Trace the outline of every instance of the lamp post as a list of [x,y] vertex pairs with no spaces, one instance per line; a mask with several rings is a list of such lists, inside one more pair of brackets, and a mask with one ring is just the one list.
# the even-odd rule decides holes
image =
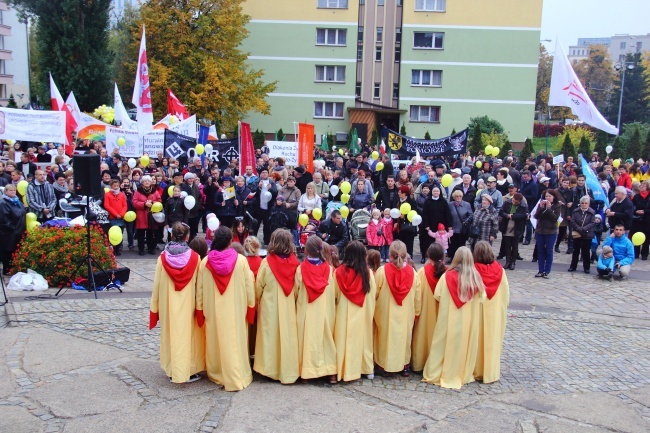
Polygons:
[[614,67],[616,71],[622,71],[621,86],[619,102],[617,123],[618,135],[620,135],[620,130],[622,109],[624,89],[626,70],[632,70],[635,66],[635,62],[627,62],[623,61],[615,64]]

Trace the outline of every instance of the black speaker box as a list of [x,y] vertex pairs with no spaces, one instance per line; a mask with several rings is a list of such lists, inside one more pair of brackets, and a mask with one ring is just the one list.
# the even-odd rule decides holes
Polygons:
[[94,197],[102,197],[104,192],[101,187],[100,156],[95,154],[90,154],[86,155],[73,155],[73,166],[74,182],[76,193],[80,195],[84,195]]
[[114,282],[116,280],[123,284],[129,281],[130,275],[130,270],[127,266],[123,268],[112,269],[106,270],[106,274],[110,277],[110,281],[106,277],[106,275],[101,272],[94,272],[95,285],[99,286],[106,286],[110,282]]

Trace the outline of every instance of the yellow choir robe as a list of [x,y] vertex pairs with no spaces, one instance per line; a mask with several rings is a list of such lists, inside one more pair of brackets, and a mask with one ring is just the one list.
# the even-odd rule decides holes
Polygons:
[[350,381],[359,379],[362,374],[374,374],[373,349],[373,318],[375,307],[376,284],[372,271],[369,270],[370,282],[370,292],[366,294],[364,303],[361,307],[347,299],[341,290],[335,277],[333,282],[336,301],[336,317],[334,337],[336,347],[337,371],[337,380]]
[[[434,297],[434,293],[435,287],[430,286],[425,274],[425,268],[423,267],[418,270],[418,274],[420,282],[421,311],[418,319],[416,320],[413,331],[411,362],[412,369],[417,372],[422,371],[429,354],[438,315],[438,302]],[[435,280],[435,284],[439,280]]]
[[300,377],[295,295],[286,296],[280,284],[274,276],[266,257],[260,266],[255,284],[258,314],[254,364],[253,369],[260,374],[285,384],[294,383]]
[[[417,273],[410,268],[414,273],[413,281],[409,292],[403,300],[401,306],[397,304],[389,286],[386,276],[386,266],[394,266],[390,263],[378,269],[375,275],[375,280],[377,289],[376,296],[376,305],[374,315],[375,328],[374,333],[374,362],[388,372],[400,372],[410,363],[412,334],[415,318],[420,315],[421,310],[420,279]],[[398,272],[407,272],[406,268]]]
[[[294,289],[296,298],[298,345],[300,377],[306,379],[322,377],[336,374],[336,347],[334,341],[334,328],[336,311],[335,294],[333,283],[332,269],[330,267],[329,283],[322,294],[315,300],[309,304],[307,291],[303,280],[301,268],[299,266],[296,272]],[[329,266],[325,262],[324,266]]]
[[159,256],[157,263],[150,305],[150,311],[160,319],[160,363],[161,367],[174,383],[184,383],[188,381],[190,376],[205,370],[205,334],[203,329],[199,327],[195,318],[197,278],[200,263],[197,259],[195,269],[187,269],[183,271],[193,273],[191,280],[182,290],[176,292],[174,282],[166,272]]
[[485,273],[481,272],[486,287],[487,297],[480,306],[480,312],[478,346],[476,365],[474,369],[474,378],[489,384],[500,379],[500,362],[507,321],[507,310],[509,303],[509,285],[505,270],[495,261],[500,274],[494,284],[497,288],[490,300],[490,282],[486,281]]
[[206,339],[206,368],[209,379],[214,382],[224,386],[225,391],[236,391],[246,388],[253,380],[252,372],[250,366],[248,347],[248,330],[247,315],[250,309],[255,309],[254,284],[254,277],[245,257],[238,255],[229,283],[222,295],[218,289],[211,272],[206,266],[209,257],[203,259],[199,273],[198,282],[200,289],[197,294],[197,309],[202,310],[205,318],[204,326]]
[[475,365],[478,346],[479,314],[481,295],[478,293],[460,308],[457,308],[449,292],[447,281],[450,273],[457,271],[452,270],[444,274],[440,279],[435,289],[434,298],[439,302],[438,317],[428,358],[423,371],[423,382],[435,384],[445,388],[459,389],[463,385],[474,381],[473,372]]

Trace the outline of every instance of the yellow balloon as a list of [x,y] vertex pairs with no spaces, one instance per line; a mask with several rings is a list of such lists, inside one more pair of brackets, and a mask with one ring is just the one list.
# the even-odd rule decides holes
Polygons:
[[636,232],[632,237],[632,241],[633,245],[638,246],[640,246],[645,243],[646,239],[645,233],[641,232]]
[[17,185],[16,187],[17,191],[20,195],[25,196],[27,191],[28,183],[26,180],[21,180]]
[[480,161],[476,161],[475,165],[478,169],[482,168],[482,162]]
[[118,147],[119,146],[124,146],[126,143],[126,141],[124,137],[119,137],[117,140]]
[[344,156],[344,152],[343,149],[339,149],[338,153],[342,156],[343,154]]
[[33,221],[28,223],[27,223],[26,227],[29,232],[30,230],[30,232],[38,228],[41,224],[37,221]]
[[345,181],[341,183],[339,187],[340,191],[345,194],[349,194],[351,191],[351,186],[350,182],[346,181]]
[[145,167],[149,165],[150,160],[149,156],[145,154],[146,155],[141,156],[140,158],[140,162],[143,167]]
[[308,224],[309,220],[309,218],[307,214],[301,214],[298,219],[299,224],[303,227],[304,227]]
[[615,168],[618,168],[620,166],[621,162],[621,160],[619,159],[615,159],[612,164]]
[[379,192],[378,190],[377,192],[375,192],[374,197],[375,201],[377,199]]
[[412,222],[414,217],[417,215],[417,211],[413,210],[410,210],[407,214],[407,218],[409,222]]
[[35,221],[37,221],[37,215],[31,212],[30,212],[26,214],[26,222],[29,223]]
[[121,244],[123,239],[122,229],[118,226],[114,226],[109,229],[108,234],[109,241],[112,245],[116,246]]
[[492,154],[495,158],[496,157],[499,155],[500,151],[499,147],[493,147]]
[[487,145],[485,148],[485,155],[491,155],[493,152],[493,147],[491,145]]
[[162,211],[163,210],[163,206],[162,203],[158,202],[154,202],[151,208],[151,210],[153,213],[157,213]]
[[205,148],[202,144],[198,144],[195,146],[195,150],[197,154],[198,155],[202,155],[204,153],[205,149]]
[[377,151],[373,151],[371,154],[371,158],[374,160],[377,160],[379,157],[379,153]]
[[136,218],[136,213],[133,211],[128,211],[124,216],[124,220],[127,222],[133,222]]
[[446,174],[442,176],[441,181],[441,185],[446,188],[447,187],[451,185],[453,180],[452,176],[450,174]]
[[22,200],[25,206],[27,206],[28,205],[27,196],[25,195]]
[[382,171],[384,168],[384,163],[382,162],[378,162],[375,167],[375,171]]
[[349,214],[349,208],[346,206],[342,206],[339,210],[343,218],[347,218],[347,217]]
[[411,210],[411,206],[409,203],[405,202],[400,207],[400,212],[403,216],[404,215],[408,214]]
[[167,193],[168,191],[168,196],[171,197],[173,196],[174,186],[175,185],[170,185],[168,188]]
[[107,194],[110,190],[110,188],[106,187],[104,189],[105,194],[106,192]]
[[346,204],[348,203],[350,199],[350,195],[348,194],[342,194],[341,197],[341,201]]
[[311,214],[314,219],[319,220],[322,218],[322,209],[320,208],[315,208],[314,210],[313,208],[312,214]]

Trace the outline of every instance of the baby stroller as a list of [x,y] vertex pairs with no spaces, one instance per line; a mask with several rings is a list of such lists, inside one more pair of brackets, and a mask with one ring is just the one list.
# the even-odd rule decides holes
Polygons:
[[356,240],[361,242],[367,246],[366,231],[372,217],[370,212],[365,209],[359,209],[354,212],[349,223],[350,237],[352,241]]
[[299,243],[298,250],[302,252],[306,244],[308,238],[311,236],[317,235],[317,230],[320,222],[313,219],[310,219],[308,223],[305,227],[299,227]]
[[326,207],[325,215],[325,219],[326,219],[330,218],[331,214],[334,210],[340,210],[341,207],[344,206],[342,202],[338,201],[329,201]]

